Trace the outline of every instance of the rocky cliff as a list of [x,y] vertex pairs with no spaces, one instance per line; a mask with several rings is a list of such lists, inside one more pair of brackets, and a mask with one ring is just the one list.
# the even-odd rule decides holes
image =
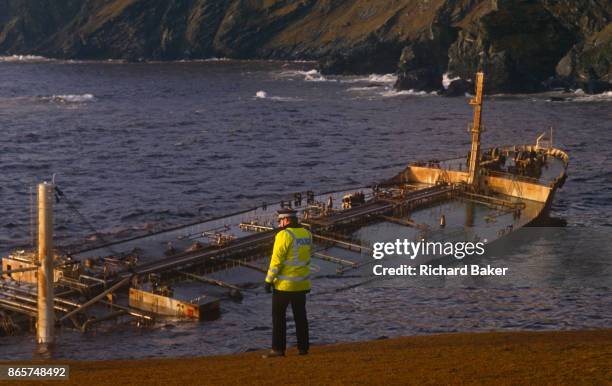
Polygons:
[[168,60],[216,57],[318,60],[322,71],[330,73],[398,73],[397,87],[430,90],[442,89],[442,74],[463,78],[451,86],[452,92],[461,93],[476,70],[483,67],[487,74],[487,92],[528,92],[554,87],[579,87],[593,93],[612,89],[612,1],[606,0],[257,0],[0,0],[0,54],[36,54],[54,57],[87,59]]

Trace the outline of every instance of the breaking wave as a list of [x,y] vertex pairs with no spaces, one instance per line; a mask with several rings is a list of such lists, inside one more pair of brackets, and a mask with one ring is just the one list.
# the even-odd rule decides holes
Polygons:
[[260,90],[261,91],[257,91],[254,98],[257,99],[264,99],[276,101],[283,101],[287,102],[294,101],[301,101],[301,99],[296,97],[287,97],[273,96],[269,96],[267,92]]
[[349,87],[344,91],[364,94],[368,94],[371,96],[376,96],[385,98],[401,96],[437,96],[439,92],[433,91],[432,92],[413,90],[415,89],[405,90],[396,90],[390,85],[378,84],[370,83],[365,86],[361,86]]
[[[565,92],[558,92],[546,93],[540,94],[545,97],[547,102],[608,102],[612,101],[612,91],[609,91],[597,94],[589,94],[585,93],[582,89],[575,89],[571,93]],[[536,100],[535,98],[532,100]]]
[[393,74],[381,74],[383,75],[376,74],[372,74],[368,76],[368,81],[376,83],[395,83],[397,80],[397,75]]
[[395,90],[391,89],[380,93],[381,96],[386,97],[407,96],[405,95],[414,96],[434,96],[438,95],[436,91],[429,92],[423,91],[417,91],[412,89],[408,90]]
[[448,89],[449,86],[453,81],[458,80],[461,78],[459,77],[449,78],[448,73],[444,73],[443,76],[442,82],[444,89]]
[[58,95],[54,95],[50,97],[44,99],[54,102],[59,103],[82,103],[95,101],[96,97],[92,94],[86,93],[88,94],[72,95],[74,94]]
[[233,60],[231,58],[223,57],[213,57],[211,58],[203,59],[204,62],[228,62]]
[[381,86],[375,85],[369,85],[371,86],[359,87],[351,87],[345,90],[348,91],[354,91],[358,92],[363,91],[368,91],[377,90],[381,88]]
[[281,78],[292,78],[303,77],[303,81],[316,82],[337,82],[337,79],[329,79],[323,75],[316,69],[312,69],[307,71],[293,70],[283,71],[277,75]]
[[53,61],[53,59],[47,58],[42,56],[32,55],[11,55],[9,56],[0,56],[0,62],[9,62],[7,63],[18,62],[25,63],[46,62]]
[[278,74],[281,77],[298,77],[302,76],[320,74],[317,69],[313,69],[311,70],[306,71],[300,70],[289,70],[283,71]]
[[[197,59],[181,59],[176,61],[176,62],[181,63],[196,63],[217,62],[228,62],[233,61],[233,59],[225,57],[209,57],[211,58]],[[166,62],[161,61],[157,63],[164,63]]]
[[574,101],[582,102],[601,101],[612,101],[612,91],[609,91],[598,94],[586,94],[583,90],[579,89],[574,92],[576,96]]
[[332,81],[337,81],[335,80],[329,80],[324,76],[317,71],[318,70],[313,70],[315,69],[305,72],[305,75],[304,80],[307,81],[319,82]]
[[346,83],[360,83],[364,82],[375,83],[395,83],[397,80],[397,75],[393,74],[371,74],[367,77],[352,77],[345,79],[341,80],[341,82]]

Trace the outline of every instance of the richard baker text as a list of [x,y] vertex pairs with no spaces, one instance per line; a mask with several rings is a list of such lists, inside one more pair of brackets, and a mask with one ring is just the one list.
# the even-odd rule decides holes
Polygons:
[[482,266],[473,264],[471,265],[465,265],[458,267],[445,267],[441,265],[436,266],[430,265],[422,265],[416,266],[402,265],[398,267],[384,267],[381,265],[375,265],[373,268],[374,275],[379,276],[505,276],[508,271],[508,267],[494,267],[490,265]]
[[[451,256],[459,260],[467,256],[482,256],[485,252],[484,246],[486,241],[482,242],[453,242],[427,241],[423,240],[414,242],[412,241],[398,239],[394,242],[377,242],[373,244],[373,258],[378,261],[387,256],[402,256],[413,260],[421,256],[429,256],[436,257]],[[376,276],[506,276],[508,267],[494,267],[490,265],[482,266],[475,264],[453,267],[437,266],[422,264],[413,266],[405,264],[394,267],[386,267],[381,264],[375,264],[372,273]]]

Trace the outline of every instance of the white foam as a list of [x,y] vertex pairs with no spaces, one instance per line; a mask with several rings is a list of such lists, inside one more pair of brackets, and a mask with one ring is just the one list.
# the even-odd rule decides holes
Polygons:
[[52,59],[41,56],[33,55],[11,55],[9,56],[0,56],[0,62],[46,62],[54,60]]
[[395,83],[397,80],[397,75],[393,74],[372,74],[368,76],[368,80],[371,82],[378,83]]
[[575,97],[571,100],[580,102],[599,101],[608,101],[612,100],[612,91],[609,91],[597,94],[589,94],[585,93],[583,89],[577,89],[573,91]]
[[83,94],[79,95],[69,94],[64,95],[54,95],[49,98],[45,98],[52,101],[62,103],[81,103],[94,101],[97,98],[92,94]]
[[261,90],[256,93],[255,98],[258,99],[263,99],[275,101],[289,102],[292,101],[301,101],[301,99],[300,98],[292,97],[269,96],[267,92]]
[[328,79],[317,70],[316,69],[312,69],[307,71],[293,70],[283,71],[277,75],[282,78],[292,78],[303,77],[303,81],[316,82],[337,82],[337,79]]
[[586,102],[601,101],[605,102],[608,101],[612,101],[612,91],[608,91],[598,94],[587,94],[583,93],[578,95],[574,100],[574,101],[581,102]]
[[315,69],[305,72],[305,74],[304,81],[318,82],[335,81],[333,82],[337,81],[333,79],[331,80],[328,79],[317,71],[318,70],[313,70]]
[[281,77],[298,77],[310,75],[312,76],[315,75],[320,75],[320,74],[316,69],[312,69],[312,70],[305,71],[299,70],[291,70],[283,71],[278,74]]
[[321,75],[313,75],[307,74],[304,79],[305,81],[318,82],[323,82],[328,81],[326,80],[328,79]]
[[[232,59],[224,57],[210,57],[212,58],[198,59],[183,59],[177,60],[177,62],[182,63],[192,63],[213,62],[224,62],[231,61]],[[165,62],[160,62],[163,63]]]
[[380,94],[381,96],[386,97],[407,96],[405,95],[414,96],[420,96],[437,95],[436,91],[429,93],[425,91],[416,91],[412,89],[408,90],[399,90],[401,91],[393,90],[388,90],[381,93]]
[[395,83],[397,80],[397,75],[389,73],[391,74],[371,74],[367,77],[349,77],[340,81],[343,83],[366,83],[364,82],[373,83]]
[[347,91],[355,91],[359,92],[362,91],[366,91],[377,90],[381,88],[381,86],[367,86],[365,87],[351,87],[346,90]]
[[443,76],[442,82],[444,89],[448,89],[449,86],[453,81],[458,80],[461,78],[459,77],[449,78],[448,73],[444,73]]
[[203,59],[204,62],[225,62],[233,60],[231,58],[223,57],[213,57],[211,58]]

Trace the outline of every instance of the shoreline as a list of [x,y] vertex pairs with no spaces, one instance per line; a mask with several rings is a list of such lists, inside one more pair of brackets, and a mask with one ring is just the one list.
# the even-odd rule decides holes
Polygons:
[[[311,65],[320,73],[320,61],[306,59],[254,58],[208,57],[185,59],[154,59],[130,60],[123,58],[100,58],[96,59],[84,57],[76,58],[45,56],[34,54],[16,54],[0,53],[0,64],[38,64],[42,63],[59,64],[191,64],[214,63],[270,63],[300,65]],[[583,85],[575,84],[564,91],[557,87],[546,87],[530,91],[513,91],[509,90],[487,94],[490,97],[497,97],[512,96],[519,97],[524,96],[554,94],[551,97],[562,98],[553,102],[562,102],[571,97],[606,97],[611,95],[612,90],[605,89],[593,91],[585,90]],[[348,77],[359,77],[376,75],[381,76],[389,75],[398,76],[397,70],[393,72],[374,72],[336,73],[324,73],[325,76]],[[413,91],[419,93],[431,94],[431,91],[409,88],[392,88],[399,92]],[[448,87],[446,86],[440,89],[433,91],[434,95],[443,96]],[[463,92],[458,95],[452,95],[449,97],[464,97]]]
[[549,384],[604,384],[612,380],[612,329],[595,330],[553,331],[536,332],[526,331],[506,332],[460,333],[403,337],[371,341],[314,346],[308,356],[298,356],[295,348],[290,348],[284,358],[262,359],[261,355],[267,350],[229,355],[198,357],[160,358],[128,360],[64,361],[0,361],[1,364],[45,363],[66,364],[70,366],[70,383],[106,385],[147,383],[171,385],[200,384],[254,384],[305,383],[321,384],[338,383],[414,384],[433,383],[465,383],[478,384],[494,382],[504,384],[544,383]]

